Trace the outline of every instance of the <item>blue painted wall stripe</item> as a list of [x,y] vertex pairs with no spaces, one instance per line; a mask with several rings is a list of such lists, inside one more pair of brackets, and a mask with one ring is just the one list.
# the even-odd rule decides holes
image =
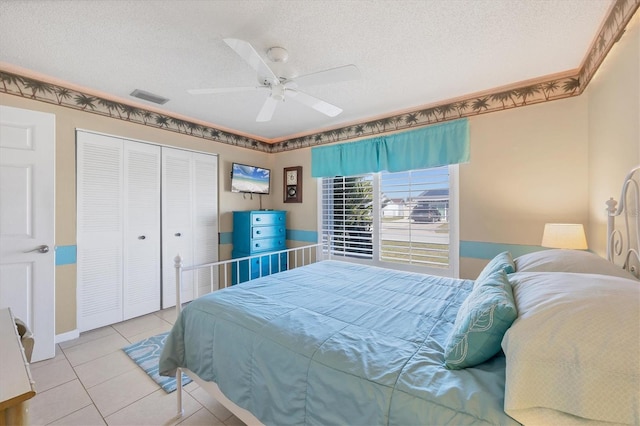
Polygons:
[[484,259],[491,259],[501,252],[508,251],[511,253],[514,258],[525,254],[537,251],[544,250],[544,248],[540,246],[520,245],[514,244],[494,243],[470,241],[460,241],[460,257]]
[[286,232],[286,238],[289,240],[301,241],[306,242],[316,243],[318,240],[318,234],[316,231],[298,230],[288,229]]
[[232,244],[232,237],[233,233],[231,232],[221,232],[220,234],[220,238],[219,240],[220,244]]
[[55,265],[58,266],[62,265],[75,264],[77,260],[77,245],[70,245],[68,246],[56,246],[55,251]]
[[[481,259],[491,259],[496,255],[504,251],[509,251],[515,257],[525,254],[537,251],[544,250],[544,247],[538,246],[483,242],[469,241],[460,241],[460,257],[476,258]],[[287,229],[287,240],[301,241],[314,243],[318,241],[318,233],[314,231],[299,230]]]
[[[531,252],[543,250],[545,248],[537,246],[497,243],[470,241],[460,241],[460,257],[484,259],[491,259],[500,252],[509,251],[515,257]],[[71,246],[60,246],[56,248],[56,265],[72,264],[76,263],[76,245]],[[286,231],[286,238],[290,240],[314,243],[318,242],[318,233],[315,231],[288,229]],[[232,244],[232,232],[220,232],[220,244]]]

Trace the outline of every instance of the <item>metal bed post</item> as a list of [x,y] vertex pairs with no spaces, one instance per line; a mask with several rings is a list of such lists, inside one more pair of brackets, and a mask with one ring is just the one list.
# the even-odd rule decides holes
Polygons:
[[614,253],[613,252],[614,246],[613,248],[614,232],[615,227],[614,223],[617,203],[612,197],[606,202],[607,208],[607,247],[606,245],[607,260],[613,262]]
[[[179,254],[174,258],[176,273],[176,322],[181,311],[181,285],[182,263],[182,259]],[[176,418],[182,417],[184,413],[182,401],[182,370],[178,367],[176,370],[176,381],[177,411]]]

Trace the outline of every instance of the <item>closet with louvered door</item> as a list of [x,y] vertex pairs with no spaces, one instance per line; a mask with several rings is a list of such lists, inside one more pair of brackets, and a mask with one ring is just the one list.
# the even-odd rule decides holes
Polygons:
[[[184,266],[218,261],[218,223],[217,184],[218,169],[217,156],[162,147],[162,241],[163,263],[162,308],[175,306],[175,279],[174,260],[176,255],[180,253]],[[218,287],[217,273],[212,275],[207,271],[198,271],[197,275],[187,271],[183,275],[181,296],[183,301],[188,301]]]
[[[146,314],[175,304],[175,277],[174,258],[179,252],[185,265],[218,261],[217,156],[172,148],[83,131],[77,131],[77,311],[79,331],[85,331]],[[185,301],[210,291],[210,283],[217,289],[217,274],[210,275],[206,272],[200,272],[195,276],[186,272],[182,294]]]
[[158,310],[160,306],[160,169],[161,150],[159,146],[135,142],[104,135],[77,131],[77,241],[78,327],[80,331],[86,331]]

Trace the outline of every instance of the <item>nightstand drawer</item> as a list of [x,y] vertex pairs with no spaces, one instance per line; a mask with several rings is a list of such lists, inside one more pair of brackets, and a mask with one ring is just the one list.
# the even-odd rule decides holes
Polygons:
[[252,229],[252,238],[255,239],[267,238],[280,237],[285,237],[285,226],[276,226],[258,227],[254,226]]
[[266,212],[264,213],[253,213],[251,219],[251,224],[254,226],[271,225],[282,224],[284,227],[285,221],[285,215],[280,212]]
[[286,241],[284,237],[279,238],[259,239],[251,241],[251,252],[256,253],[264,251],[272,251],[281,250],[286,248]]

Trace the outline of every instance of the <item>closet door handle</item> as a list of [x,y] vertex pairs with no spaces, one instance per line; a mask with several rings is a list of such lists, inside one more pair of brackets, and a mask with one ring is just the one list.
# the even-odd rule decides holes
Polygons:
[[145,235],[142,235],[138,237],[139,240],[143,240],[147,238],[146,237]]
[[49,251],[49,246],[47,245],[41,245],[31,250],[23,251],[23,253],[30,253],[36,251],[40,253],[48,253]]
[[181,233],[179,232],[177,233],[175,233],[174,236],[179,237],[181,236]]

